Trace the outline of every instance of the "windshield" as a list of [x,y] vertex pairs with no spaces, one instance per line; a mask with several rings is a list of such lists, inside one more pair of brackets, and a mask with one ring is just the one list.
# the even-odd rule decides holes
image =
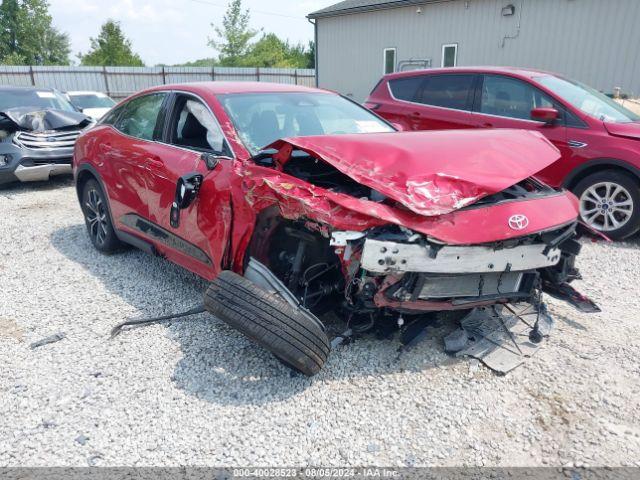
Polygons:
[[378,132],[390,132],[394,129],[364,108],[335,94],[325,93],[253,93],[220,95],[220,100],[243,142],[252,155],[276,140],[286,137],[338,134],[371,133]]
[[32,90],[26,89],[24,90],[0,90],[0,111],[18,107],[34,107],[38,109],[55,109],[67,111],[77,111],[61,94],[53,91],[39,90]]
[[604,122],[621,123],[626,123],[640,121],[640,117],[622,106],[610,98],[594,89],[578,82],[553,76],[545,76],[535,78],[541,84],[569,103],[583,112]]
[[103,93],[98,92],[90,94],[69,94],[72,104],[81,109],[96,108],[111,108],[116,102]]

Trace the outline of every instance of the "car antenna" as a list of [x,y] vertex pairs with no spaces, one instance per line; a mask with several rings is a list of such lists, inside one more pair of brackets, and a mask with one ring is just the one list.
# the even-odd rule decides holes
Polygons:
[[112,339],[123,331],[124,327],[131,326],[144,326],[189,316],[205,312],[206,310],[204,304],[200,304],[184,312],[165,315],[157,317],[138,319],[131,319],[117,325],[111,330],[110,339]]

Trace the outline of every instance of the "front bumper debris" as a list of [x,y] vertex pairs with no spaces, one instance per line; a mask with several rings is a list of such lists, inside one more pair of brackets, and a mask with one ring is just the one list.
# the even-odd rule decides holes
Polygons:
[[541,304],[537,307],[530,304],[511,305],[475,308],[460,321],[460,327],[445,338],[445,350],[450,353],[454,353],[457,357],[464,356],[476,358],[485,364],[489,368],[501,374],[506,374],[523,363],[536,352],[541,345],[542,338],[549,335],[554,325],[554,321],[547,311],[545,305]]

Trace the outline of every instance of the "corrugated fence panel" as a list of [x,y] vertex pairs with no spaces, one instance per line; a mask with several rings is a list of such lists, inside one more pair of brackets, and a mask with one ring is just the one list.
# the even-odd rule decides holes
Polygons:
[[89,90],[104,92],[116,99],[125,97],[147,87],[164,84],[200,81],[256,81],[315,86],[315,69],[208,67],[84,67],[62,66],[0,66],[0,85],[38,86],[58,89],[62,91]]
[[116,98],[126,97],[137,91],[163,83],[161,67],[107,67],[108,90],[108,94]]
[[33,85],[30,73],[30,67],[26,66],[2,66],[0,69],[0,84],[5,84],[22,86]]
[[105,86],[101,68],[97,67],[36,66],[31,68],[33,69],[34,81],[36,86],[54,88],[64,91],[81,90],[94,90],[103,91]]
[[210,81],[214,79],[213,71],[213,67],[165,67],[165,75],[166,83],[180,83],[204,81]]

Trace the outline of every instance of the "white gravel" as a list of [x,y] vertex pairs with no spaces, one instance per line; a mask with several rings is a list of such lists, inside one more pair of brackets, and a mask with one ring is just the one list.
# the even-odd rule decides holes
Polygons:
[[[613,245],[586,241],[578,264],[586,279],[576,285],[599,302],[604,313],[586,316],[557,301],[548,302],[558,325],[551,338],[529,362],[503,378],[470,361],[450,358],[442,352],[442,331],[433,332],[428,340],[399,356],[396,341],[360,340],[333,351],[323,371],[312,379],[292,375],[273,358],[221,322],[204,313],[189,322],[132,330],[111,341],[107,338],[111,328],[126,317],[147,316],[182,310],[198,303],[206,283],[176,266],[134,250],[112,256],[97,254],[88,241],[73,188],[69,180],[56,180],[50,185],[17,185],[0,191],[0,370],[0,466],[14,466],[289,465],[467,466],[604,465],[640,465],[640,368],[639,315],[640,245],[638,239]],[[67,335],[63,340],[32,350],[29,344],[60,331]]]

